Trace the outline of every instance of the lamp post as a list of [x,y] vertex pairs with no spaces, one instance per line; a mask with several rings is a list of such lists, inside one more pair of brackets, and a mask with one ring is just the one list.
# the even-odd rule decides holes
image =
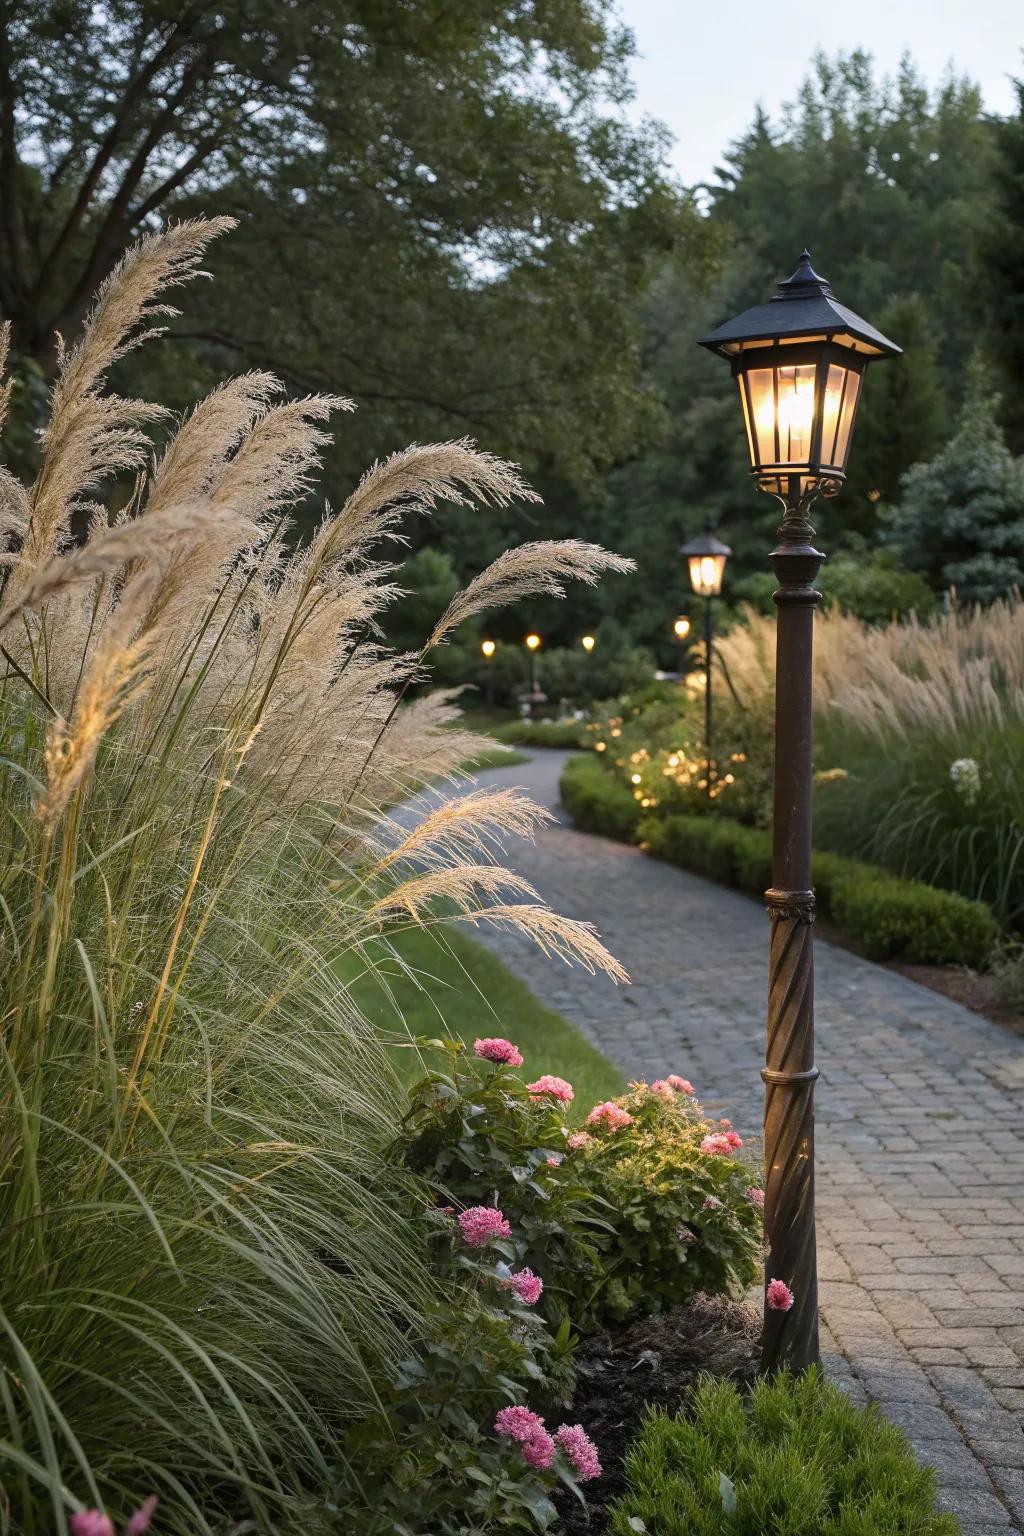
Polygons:
[[[825,556],[815,548],[808,513],[816,497],[834,495],[842,487],[864,370],[870,361],[899,353],[901,349],[834,298],[830,285],[814,271],[806,250],[794,275],[780,284],[774,298],[721,325],[699,343],[730,360],[739,389],[752,468],[758,487],[777,497],[783,508],[778,545],[769,558],[778,580],[772,881],[765,898],[771,924],[764,1119],[766,1264],[762,1369],[805,1369],[819,1359],[814,1197],[814,1050],[811,855],[813,613],[821,598],[814,584]],[[792,1306],[771,1305],[768,1286],[779,1279],[792,1290]]]
[[714,774],[714,763],[712,749],[712,715],[713,599],[721,593],[725,564],[732,549],[714,537],[712,521],[709,517],[703,534],[681,546],[680,553],[687,559],[691,582],[695,594],[704,598],[705,729],[704,734],[707,767],[707,788],[710,796]]
[[[484,638],[481,643],[481,650],[485,663],[491,663],[496,651],[496,642],[490,638]],[[493,672],[489,664],[486,668],[486,706],[489,710],[493,708]]]
[[542,643],[540,635],[532,631],[524,637],[524,642],[529,658],[529,692],[527,696],[527,712],[532,713],[539,706],[547,702],[546,697],[538,686],[536,664],[536,655]]

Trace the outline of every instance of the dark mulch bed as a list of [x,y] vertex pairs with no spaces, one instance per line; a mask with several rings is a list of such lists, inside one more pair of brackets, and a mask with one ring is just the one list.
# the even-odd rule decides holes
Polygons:
[[636,1436],[645,1407],[650,1404],[674,1413],[684,1406],[689,1392],[701,1372],[745,1382],[752,1382],[758,1365],[760,1322],[748,1308],[719,1298],[701,1296],[665,1315],[647,1319],[583,1342],[574,1356],[578,1377],[573,1406],[562,1415],[567,1422],[580,1422],[597,1445],[604,1470],[601,1479],[586,1485],[588,1512],[570,1495],[560,1494],[556,1499],[567,1536],[595,1536],[606,1529],[605,1507],[624,1490],[622,1462]]

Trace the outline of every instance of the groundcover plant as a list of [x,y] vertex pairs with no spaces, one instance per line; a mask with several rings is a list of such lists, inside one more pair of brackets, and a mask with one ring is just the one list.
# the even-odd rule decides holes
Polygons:
[[160,1532],[337,1530],[321,1492],[335,1481],[340,1431],[374,1407],[415,1326],[438,1300],[418,1226],[405,1219],[423,1192],[393,1151],[403,1103],[385,1050],[354,1009],[332,962],[401,925],[446,915],[513,926],[565,958],[622,975],[589,926],[556,917],[524,882],[492,862],[495,839],[532,828],[544,813],[507,791],[437,801],[413,835],[402,832],[386,809],[473,756],[480,743],[457,728],[450,695],[406,697],[429,652],[478,611],[629,564],[576,540],[510,550],[456,596],[417,655],[393,655],[375,638],[374,618],[399,585],[379,541],[442,500],[490,506],[531,495],[513,467],[460,442],[411,448],[375,466],[305,544],[290,537],[288,509],[310,494],[329,415],[351,408],[340,398],[286,399],[273,376],[255,372],[225,384],[176,425],[156,406],[109,393],[106,372],[170,314],[161,295],[197,276],[205,245],[229,220],[181,224],[140,242],[105,283],[80,338],[60,355],[36,481],[26,488],[0,468],[4,585],[0,603],[3,1055],[0,1059],[0,1228],[5,1256],[0,1338],[0,1528],[41,1536],[94,1508],[121,1527],[155,1495]]

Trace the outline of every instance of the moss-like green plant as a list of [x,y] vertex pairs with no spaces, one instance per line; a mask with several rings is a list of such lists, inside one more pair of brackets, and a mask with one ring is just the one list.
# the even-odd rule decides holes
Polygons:
[[860,1408],[814,1370],[797,1379],[785,1374],[758,1383],[746,1397],[733,1384],[705,1378],[694,1393],[690,1414],[674,1418],[653,1413],[646,1421],[626,1461],[627,1492],[613,1507],[610,1529],[614,1536],[783,1536],[957,1536],[960,1527],[954,1515],[936,1512],[934,1470],[917,1462],[904,1432],[888,1423],[876,1408]]

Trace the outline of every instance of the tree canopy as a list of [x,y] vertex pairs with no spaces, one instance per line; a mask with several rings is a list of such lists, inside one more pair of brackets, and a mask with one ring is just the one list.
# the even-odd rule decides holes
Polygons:
[[48,371],[54,330],[74,331],[91,293],[131,239],[155,218],[198,210],[237,213],[243,228],[215,259],[218,281],[162,362],[171,403],[183,405],[226,366],[271,365],[298,391],[326,385],[352,395],[367,411],[338,453],[339,473],[414,436],[474,433],[498,449],[526,448],[578,481],[642,433],[652,407],[637,379],[637,303],[649,262],[700,233],[689,202],[664,178],[662,131],[628,125],[620,110],[629,93],[630,34],[615,21],[610,0],[550,0],[542,6],[479,0],[453,7],[440,0],[326,0],[316,5],[263,0],[0,0],[0,312],[14,322],[16,350]]

